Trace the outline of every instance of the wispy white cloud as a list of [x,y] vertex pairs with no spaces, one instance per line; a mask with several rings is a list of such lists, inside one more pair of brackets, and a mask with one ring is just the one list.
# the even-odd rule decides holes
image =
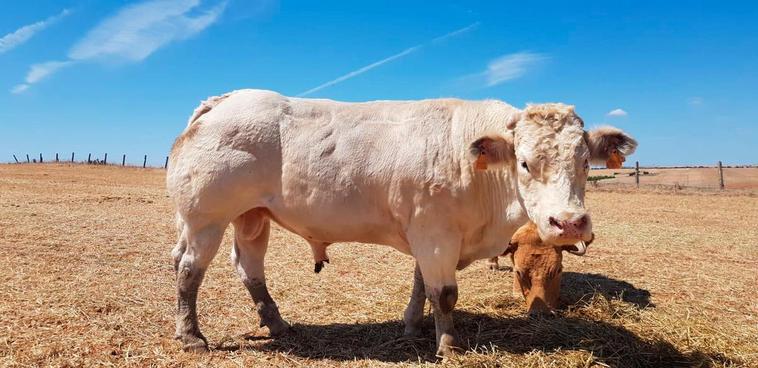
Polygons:
[[606,114],[607,116],[614,117],[620,117],[627,116],[628,114],[626,111],[620,108],[619,108],[612,110]]
[[25,83],[23,83],[15,86],[9,91],[14,94],[18,94],[23,92],[27,90],[29,87],[29,85]]
[[73,63],[70,61],[48,61],[50,62],[41,63],[32,65],[25,79],[25,83],[14,86],[11,90],[12,93],[17,94],[26,91],[32,84],[36,83],[60,69]]
[[41,80],[51,74],[62,68],[71,64],[71,61],[51,61],[32,65],[27,75],[26,79],[26,83],[31,84],[35,83]]
[[71,13],[68,9],[65,9],[58,14],[49,17],[43,20],[30,24],[24,26],[11,33],[4,35],[0,40],[0,54],[7,52],[24,43],[31,39],[35,35],[57,21]]
[[545,55],[524,51],[501,56],[493,60],[489,63],[486,71],[482,73],[485,77],[487,86],[493,86],[522,77],[529,69],[547,58]]
[[123,7],[112,16],[105,19],[93,28],[68,51],[68,61],[51,61],[32,65],[26,77],[25,83],[15,86],[10,92],[20,93],[26,90],[33,84],[61,69],[79,62],[96,61],[111,61],[138,62],[143,60],[159,49],[173,42],[184,40],[202,31],[217,21],[227,5],[227,1],[222,1],[207,9],[199,10],[202,0],[150,0]]
[[690,106],[699,106],[703,105],[704,101],[705,100],[701,97],[696,96],[688,99],[688,101],[687,101]]
[[226,6],[226,2],[222,2],[211,8],[193,16],[188,14],[200,5],[200,0],[152,0],[124,7],[113,16],[104,20],[87,33],[87,35],[72,47],[68,55],[71,60],[85,60],[106,58],[110,57],[130,61],[142,61],[158,49],[172,42],[188,38],[204,30],[218,19]]
[[417,51],[431,43],[435,44],[455,36],[465,33],[474,29],[480,24],[480,22],[476,22],[467,26],[450,32],[444,35],[437,37],[426,43],[424,43],[410,47],[398,53],[372,63],[334,79],[298,94],[299,97],[309,95],[323,89],[334,85],[362,74],[380,66],[398,59]]

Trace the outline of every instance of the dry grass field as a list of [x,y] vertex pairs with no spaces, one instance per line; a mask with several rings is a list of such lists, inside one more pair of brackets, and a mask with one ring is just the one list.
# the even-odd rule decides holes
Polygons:
[[[639,170],[651,174],[642,176],[639,181],[643,185],[655,185],[702,188],[719,188],[719,177],[717,168],[645,168]],[[750,168],[723,168],[724,180],[726,189],[758,190],[758,167]],[[634,173],[634,169],[606,169],[596,170],[592,169],[591,175],[610,175],[617,174],[615,179],[605,179],[600,182],[601,186],[608,184],[635,184],[635,177],[629,175]]]
[[508,271],[490,271],[482,261],[459,273],[460,294],[456,315],[457,327],[471,347],[466,353],[440,363],[432,356],[434,341],[433,322],[427,310],[425,337],[403,340],[401,317],[410,292],[413,260],[389,248],[357,244],[339,244],[329,248],[332,261],[320,274],[314,274],[309,248],[304,241],[276,227],[273,231],[267,261],[269,287],[285,318],[295,329],[285,337],[271,340],[259,325],[250,298],[229,263],[230,241],[228,235],[200,290],[200,321],[213,351],[205,354],[184,353],[173,338],[174,276],[169,254],[175,240],[172,211],[164,189],[163,170],[77,165],[0,165],[0,366],[308,366],[399,366],[425,364],[442,366],[535,367],[758,366],[758,197],[738,194],[678,195],[672,193],[589,191],[587,203],[593,214],[597,239],[584,258],[567,256],[564,263],[563,312],[556,318],[528,318],[522,314],[523,304],[510,295],[511,275]]

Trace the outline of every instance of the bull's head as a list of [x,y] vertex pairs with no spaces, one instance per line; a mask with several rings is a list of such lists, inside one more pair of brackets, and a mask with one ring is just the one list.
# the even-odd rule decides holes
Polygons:
[[476,160],[475,165],[476,169],[485,169],[490,165],[514,165],[518,176],[518,191],[519,199],[525,209],[530,220],[537,225],[539,235],[547,244],[568,245],[590,240],[592,232],[592,222],[584,206],[585,189],[590,163],[619,161],[634,152],[638,142],[621,130],[611,127],[604,127],[586,132],[581,118],[574,112],[574,107],[562,104],[530,105],[515,118],[504,124],[508,128],[505,134],[482,137],[471,144],[470,150]]
[[558,307],[560,292],[560,286],[562,270],[562,253],[566,251],[581,256],[586,252],[587,243],[582,242],[577,245],[552,245],[545,243],[540,239],[536,225],[530,222],[518,230],[513,237],[506,252],[511,254],[514,267],[513,290],[514,295],[525,298],[528,313],[533,314],[551,313]]

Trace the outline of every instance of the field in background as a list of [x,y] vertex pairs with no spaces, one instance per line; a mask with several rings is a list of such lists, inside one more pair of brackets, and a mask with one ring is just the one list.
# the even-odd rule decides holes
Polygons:
[[[699,168],[687,167],[685,168],[640,168],[640,183],[642,187],[652,187],[657,186],[677,188],[719,189],[719,176],[718,169],[714,167],[705,167]],[[758,190],[758,167],[740,168],[731,168],[725,167],[723,170],[725,189],[746,190]],[[590,171],[590,176],[616,176],[612,179],[603,179],[598,182],[598,186],[631,186],[635,185],[634,169],[623,168],[625,169],[594,169]]]
[[[175,239],[172,210],[164,189],[164,170],[102,166],[44,164],[40,165],[0,165],[0,333],[0,366],[91,366],[98,365],[165,366],[391,366],[433,362],[434,327],[427,305],[426,336],[418,339],[401,339],[401,317],[410,292],[413,260],[389,248],[357,244],[337,244],[329,248],[332,263],[315,275],[309,249],[303,240],[274,226],[266,265],[269,287],[283,315],[295,329],[280,340],[267,338],[246,291],[229,264],[230,238],[226,238],[200,292],[200,321],[213,352],[206,354],[183,353],[173,337],[174,277],[169,255]],[[522,314],[523,303],[510,295],[511,273],[489,271],[483,262],[476,263],[459,273],[460,293],[455,322],[472,350],[442,365],[561,367],[603,366],[758,366],[758,250],[758,198],[732,191],[687,195],[649,191],[593,191],[591,187],[586,202],[592,212],[597,238],[584,258],[565,256],[562,303],[566,307],[559,318],[531,319]]]

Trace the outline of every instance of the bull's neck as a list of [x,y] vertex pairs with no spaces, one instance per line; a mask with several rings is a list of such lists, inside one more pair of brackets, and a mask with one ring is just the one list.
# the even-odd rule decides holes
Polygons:
[[477,105],[468,105],[464,107],[472,110],[461,112],[462,117],[453,128],[459,132],[453,136],[458,136],[460,140],[457,146],[465,150],[462,155],[462,183],[468,190],[471,200],[477,204],[479,214],[487,217],[488,221],[499,223],[520,216],[518,201],[516,170],[515,163],[509,162],[498,165],[487,170],[475,170],[472,158],[468,150],[471,143],[480,138],[487,136],[491,137],[496,135],[505,136],[512,134],[507,127],[512,122],[520,116],[520,110],[516,109],[509,105],[499,101],[484,101]]
[[479,213],[493,223],[507,222],[509,218],[513,216],[514,206],[518,200],[517,185],[515,178],[515,173],[512,167],[508,166],[500,169],[474,172],[470,186],[471,191],[478,209]]

